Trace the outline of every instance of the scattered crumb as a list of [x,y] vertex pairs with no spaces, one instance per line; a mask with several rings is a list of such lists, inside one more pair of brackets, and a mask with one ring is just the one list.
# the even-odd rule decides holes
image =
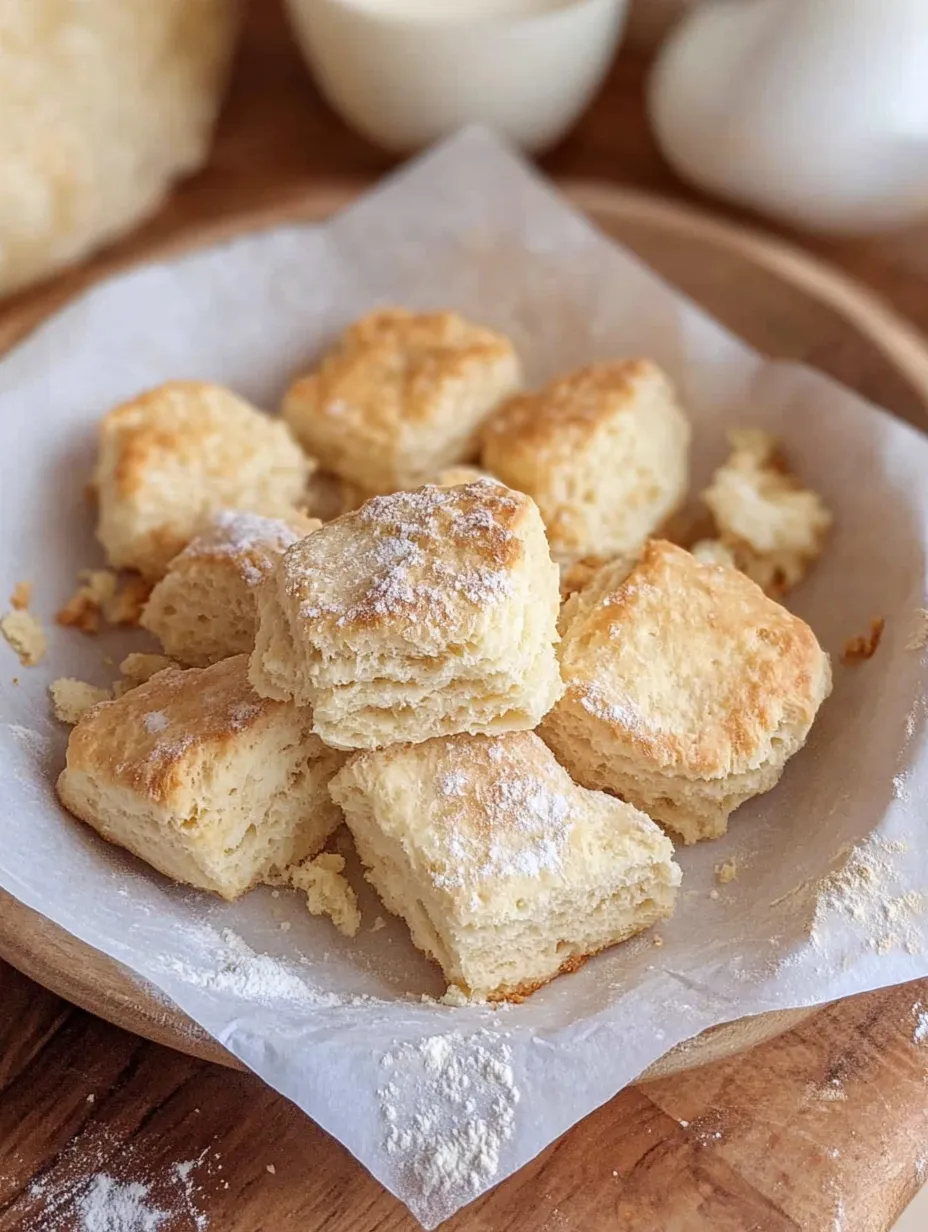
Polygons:
[[280,897],[280,893],[279,889],[274,888],[271,892],[271,897],[276,899]]
[[154,584],[138,575],[131,575],[104,606],[104,615],[108,623],[114,625],[138,625],[143,611],[151,594]]
[[385,927],[385,919],[381,916],[377,916],[371,926],[370,931],[375,932],[379,931]]
[[702,563],[722,566],[736,569],[735,555],[731,548],[718,539],[702,539],[695,543],[690,550],[692,555]]
[[95,1100],[95,1095],[92,1093],[87,1095],[86,1102],[92,1104]]
[[612,1169],[612,1176],[614,1177],[618,1177],[619,1173],[617,1172],[619,1171],[614,1169],[613,1171]]
[[18,686],[20,682],[18,677],[13,676],[11,682],[13,686]]
[[841,1102],[847,1100],[847,1094],[841,1088],[839,1079],[832,1079],[830,1083],[819,1087],[812,1085],[809,1089],[809,1094],[812,1099],[825,1102]]
[[663,937],[659,935],[654,935],[652,943],[656,948],[662,948],[664,944],[664,940]]
[[102,622],[112,625],[137,625],[153,585],[136,575],[132,575],[121,585],[117,574],[110,569],[90,570],[84,569],[78,575],[79,585],[67,602],[56,615],[56,622],[63,627],[74,627],[85,633],[92,635],[99,633]]
[[276,1174],[276,1168],[274,1164],[266,1164],[266,1170],[269,1174],[274,1175]]
[[291,929],[291,924],[288,920],[280,923],[279,928],[280,931],[286,933]]
[[443,995],[439,1000],[443,1005],[460,1007],[472,1004],[471,999],[463,989],[457,985],[450,984]]
[[906,644],[906,649],[916,651],[928,648],[928,609],[919,609],[916,613],[914,630]]
[[361,919],[356,894],[342,874],[345,866],[345,858],[337,853],[324,852],[313,859],[291,866],[284,871],[280,880],[305,893],[307,908],[312,915],[329,915],[336,928],[347,937],[354,937],[360,927]]
[[53,712],[56,719],[71,726],[76,725],[86,712],[100,702],[110,700],[112,696],[110,691],[77,679],[66,677],[62,677],[53,681],[48,690],[51,699]]
[[104,654],[101,658],[102,665],[110,667],[115,666],[115,661],[113,657],[108,654]]
[[719,899],[720,895],[718,889],[713,887],[709,892],[710,899],[715,900]]
[[82,570],[79,574],[79,585],[63,607],[57,612],[55,619],[60,626],[76,628],[87,635],[96,635],[99,631],[103,616],[103,606],[115,596],[118,578],[110,569],[97,570]]
[[727,884],[735,880],[738,874],[738,868],[736,859],[729,859],[721,863],[715,867],[715,875],[716,879],[719,884]]
[[847,639],[844,644],[841,659],[842,664],[846,666],[854,666],[873,657],[880,643],[885,625],[885,618],[879,617],[871,620],[868,633]]
[[47,643],[45,632],[37,618],[25,610],[13,610],[0,617],[0,633],[19,657],[21,665],[27,667],[34,666],[42,660],[46,653]]
[[23,610],[28,608],[31,600],[33,587],[31,582],[27,581],[19,581],[15,586],[9,600],[11,607],[15,610]]
[[168,657],[160,654],[135,652],[128,655],[120,664],[120,672],[130,683],[129,688],[145,683],[158,673],[175,665],[174,661]]

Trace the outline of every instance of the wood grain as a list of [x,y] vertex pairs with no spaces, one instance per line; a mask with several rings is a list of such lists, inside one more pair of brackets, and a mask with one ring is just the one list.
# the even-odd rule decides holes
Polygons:
[[[926,1051],[913,1040],[928,981],[864,996],[818,1012],[797,1029],[746,1054],[622,1093],[446,1227],[474,1232],[677,1232],[884,1231],[924,1176],[928,1124]],[[324,1228],[329,1232],[404,1232],[415,1223],[335,1142],[256,1080],[141,1041],[58,1000],[0,963],[0,1232],[77,1228],[75,1180],[100,1170],[152,1185],[152,1200],[176,1213],[164,1232],[194,1230],[197,1212],[222,1232]],[[216,227],[232,228],[264,211],[291,210],[314,188],[381,172],[390,160],[345,130],[320,101],[286,35],[276,4],[256,3],[213,158],[145,227],[87,265],[0,307],[0,340],[8,341],[77,290],[115,268]],[[922,412],[922,340],[867,296],[854,295],[826,269],[799,259],[802,275],[783,280],[783,252],[773,271],[753,252],[753,237],[738,230],[739,244],[718,247],[711,262],[686,260],[686,250],[642,234],[630,243],[740,332],[775,354],[802,356],[915,421]],[[644,125],[641,92],[646,62],[621,56],[602,94],[570,138],[542,163],[552,175],[619,182],[704,206],[663,164]],[[920,328],[928,327],[928,266],[924,228],[877,242],[815,242],[815,252],[871,286]],[[183,1210],[172,1165],[192,1158],[195,1194]],[[715,224],[696,219],[704,247]],[[728,211],[739,226],[752,220]]]

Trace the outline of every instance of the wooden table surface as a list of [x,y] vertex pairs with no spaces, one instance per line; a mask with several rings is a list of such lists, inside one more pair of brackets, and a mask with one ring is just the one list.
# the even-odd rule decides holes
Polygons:
[[[514,1177],[444,1226],[469,1232],[588,1232],[876,1232],[888,1228],[928,1172],[928,981],[865,995],[822,1010],[790,1033],[743,1056],[622,1093],[570,1132]],[[63,1232],[82,1227],[78,1210],[86,1179],[100,1173],[147,1187],[150,1206],[170,1213],[159,1232],[287,1232],[403,1232],[419,1226],[339,1145],[258,1080],[182,1056],[127,1034],[63,1002],[0,963],[0,1232]],[[276,4],[255,4],[211,163],[136,234],[54,284],[63,299],[91,277],[197,222],[246,214],[258,207],[295,198],[320,175],[370,176],[389,167],[390,159],[347,131],[320,101],[288,39]],[[645,64],[623,55],[602,94],[572,135],[542,162],[548,172],[612,180],[698,201],[665,167],[647,131],[641,101]],[[800,241],[877,291],[928,332],[928,227],[876,241]],[[7,315],[27,320],[31,303],[47,308],[48,287],[0,305],[0,334]]]

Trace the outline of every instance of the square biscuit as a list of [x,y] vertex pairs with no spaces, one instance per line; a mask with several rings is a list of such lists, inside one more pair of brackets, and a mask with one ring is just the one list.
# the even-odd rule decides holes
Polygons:
[[301,499],[312,466],[282,421],[270,418],[225,388],[204,382],[176,381],[159,386],[110,411],[101,421],[95,483],[98,494],[98,537],[113,568],[134,568],[153,580],[163,576],[171,559],[190,542],[205,515],[218,508],[232,508],[272,516],[287,516]]
[[488,732],[533,728],[561,693],[555,646],[559,603],[557,567],[552,563],[538,510],[529,498],[490,481],[445,489],[433,486],[371,499],[357,511],[330,522],[285,553],[272,577],[257,589],[259,626],[249,674],[256,690],[266,696],[291,699],[314,708],[314,729],[327,743],[340,748],[369,748],[463,731]]
[[767,597],[753,582],[728,566],[702,563],[684,550],[661,540],[650,540],[636,559],[607,564],[562,607],[560,659],[566,693],[538,730],[574,778],[585,786],[610,791],[636,805],[689,843],[724,834],[730,813],[746,800],[775,786],[788,759],[803,746],[818,709],[831,690],[830,663],[807,624]]
[[413,314],[400,308],[373,312],[350,327],[314,372],[297,380],[286,395],[282,413],[300,441],[326,467],[373,494],[418,487],[443,468],[472,457],[477,449],[476,431],[487,414],[520,385],[521,368],[513,346],[505,336],[469,322],[454,313]]
[[233,899],[274,873],[319,851],[342,819],[328,792],[328,781],[345,759],[325,746],[311,731],[311,715],[291,705],[257,697],[247,682],[247,658],[239,655],[205,669],[167,669],[115,701],[99,703],[84,714],[70,734],[66,766],[58,780],[57,792],[63,805],[109,841],[123,847],[174,880]]
[[257,627],[256,588],[270,574],[285,551],[323,523],[294,512],[282,519],[226,509],[211,513],[198,533],[171,562],[165,576],[155,586],[139,622],[159,639],[166,653],[183,665],[203,667],[230,656],[252,652]]
[[554,558],[566,562],[592,555],[610,557],[635,550],[673,514],[686,496],[691,428],[669,380],[655,364],[642,360],[596,364],[559,378],[537,392],[519,394],[508,400],[483,426],[481,464],[507,484],[532,496],[542,513]]
[[670,841],[652,821],[636,809],[603,793],[578,788],[536,734],[522,731],[497,737],[455,736],[357,754],[331,782],[330,792],[343,809],[368,878],[389,910],[407,920],[414,943],[440,965],[448,982],[477,999],[520,999],[561,972],[574,970],[585,958],[623,940],[671,914],[680,877]]

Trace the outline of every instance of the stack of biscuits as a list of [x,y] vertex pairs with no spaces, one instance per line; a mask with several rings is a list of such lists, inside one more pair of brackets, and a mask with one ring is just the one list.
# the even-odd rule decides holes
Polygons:
[[[141,619],[175,663],[117,699],[92,705],[74,726],[57,791],[70,812],[173,879],[233,899],[259,883],[294,881],[346,822],[368,881],[461,998],[514,1000],[671,914],[680,876],[670,836],[686,844],[723,835],[733,809],[776,783],[788,758],[802,746],[830,685],[829,663],[811,630],[729,562],[700,558],[658,536],[687,496],[690,424],[667,377],[648,360],[601,363],[524,393],[519,360],[508,338],[449,313],[418,315],[392,308],[360,320],[285,397],[282,419],[271,419],[221,387],[172,382],[110,412],[102,421],[98,467],[99,536],[112,566],[136,570],[155,585]],[[316,486],[326,492],[325,521],[312,517]],[[562,603],[562,574],[574,578]]]

